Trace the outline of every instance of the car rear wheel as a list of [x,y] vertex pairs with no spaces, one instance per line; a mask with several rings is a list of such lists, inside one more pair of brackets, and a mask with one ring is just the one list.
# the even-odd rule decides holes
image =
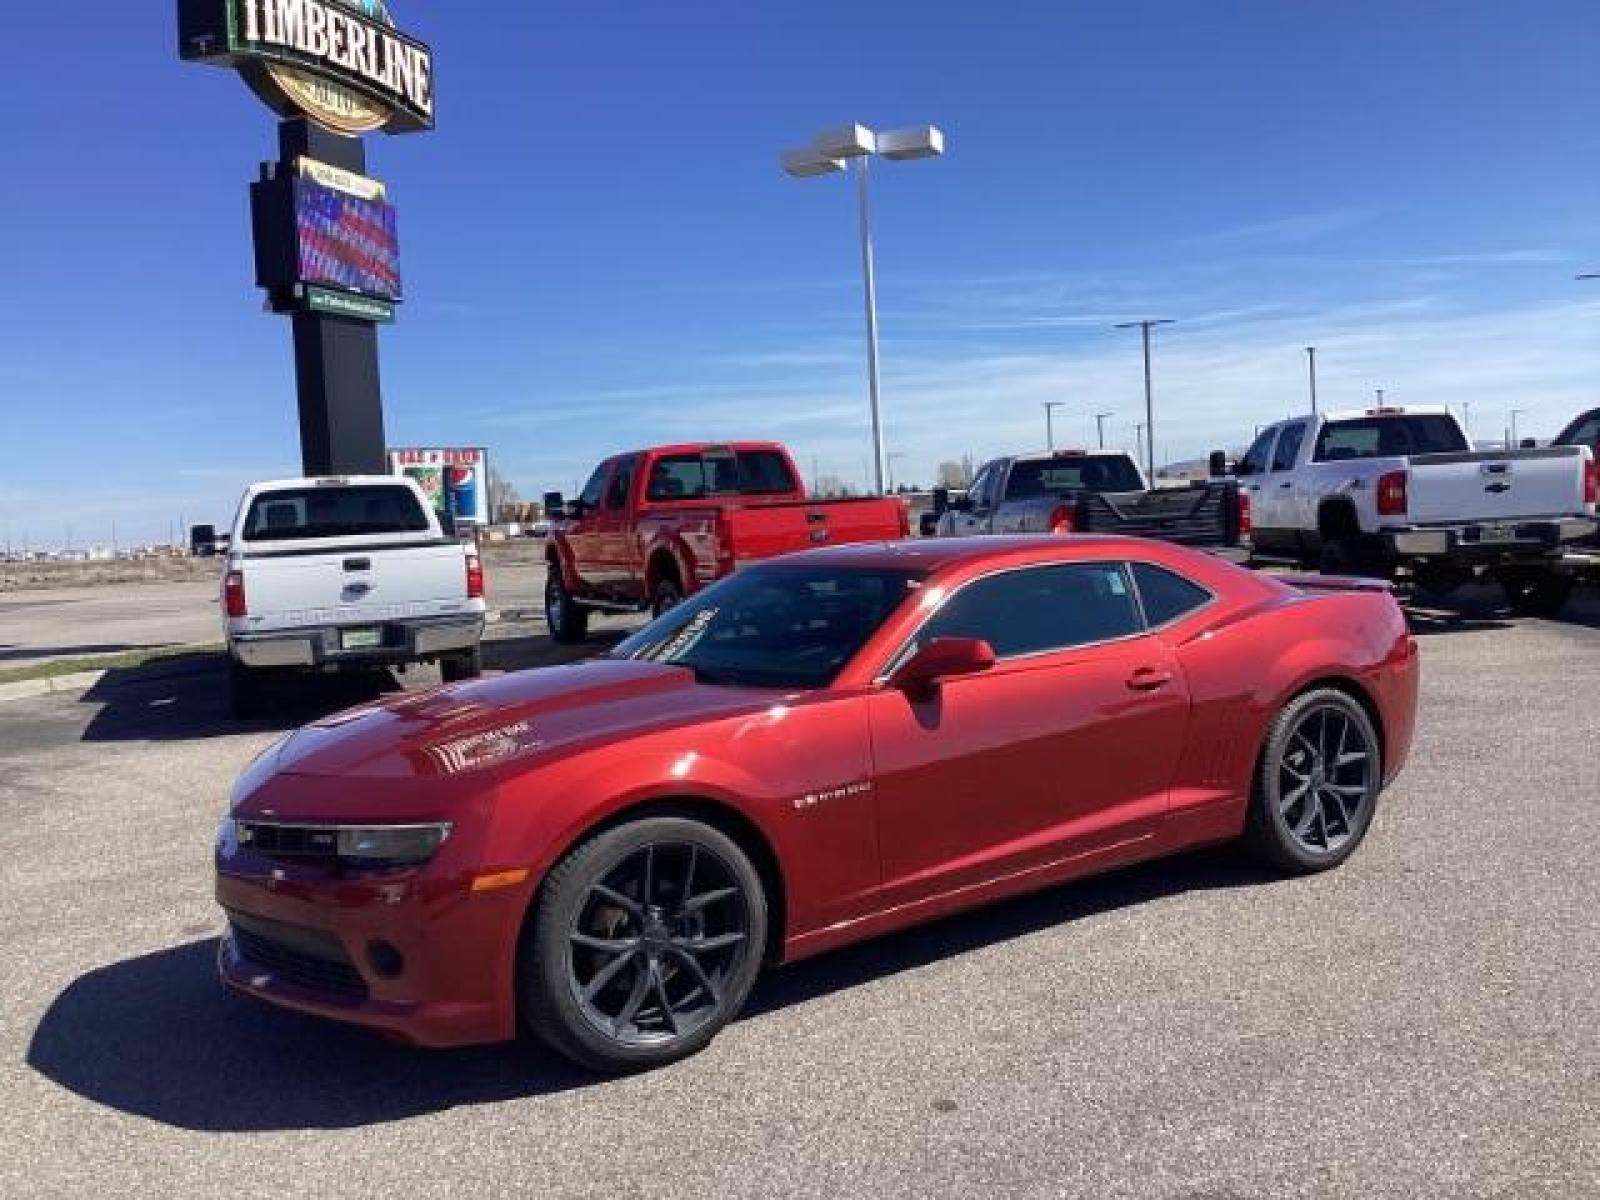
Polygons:
[[545,611],[548,630],[552,639],[559,643],[577,643],[583,641],[587,634],[589,610],[575,601],[566,586],[559,565],[551,564],[547,569],[547,579],[545,589]]
[[759,875],[738,845],[716,828],[685,818],[661,817],[635,821],[603,832],[574,850],[551,871],[530,914],[519,954],[519,991],[524,1021],[546,1043],[581,1065],[605,1073],[654,1068],[699,1051],[742,1007],[760,967],[766,940],[767,908]]
[[1544,568],[1504,568],[1498,576],[1509,606],[1516,615],[1538,617],[1555,617],[1563,609],[1574,587],[1573,578]]
[[1303,874],[1338,866],[1356,850],[1370,825],[1382,782],[1381,755],[1376,731],[1365,709],[1345,691],[1321,687],[1298,696],[1283,709],[1271,725],[1258,766],[1246,830],[1246,841],[1259,856],[1282,869]]

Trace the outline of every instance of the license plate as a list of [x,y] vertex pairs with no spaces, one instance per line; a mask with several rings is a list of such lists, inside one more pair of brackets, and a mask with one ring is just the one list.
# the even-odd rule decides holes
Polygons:
[[377,626],[348,629],[341,631],[340,638],[341,647],[345,650],[367,649],[380,647],[383,643],[382,628]]
[[1498,543],[1511,542],[1517,540],[1517,531],[1516,526],[1507,524],[1481,525],[1479,532],[1479,541],[1487,543]]

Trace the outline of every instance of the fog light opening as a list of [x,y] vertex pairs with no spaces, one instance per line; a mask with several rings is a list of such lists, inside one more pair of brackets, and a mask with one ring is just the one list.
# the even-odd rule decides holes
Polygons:
[[380,976],[387,979],[395,978],[402,974],[405,965],[404,958],[400,951],[390,943],[381,939],[374,939],[368,942],[367,951],[368,961],[374,971]]

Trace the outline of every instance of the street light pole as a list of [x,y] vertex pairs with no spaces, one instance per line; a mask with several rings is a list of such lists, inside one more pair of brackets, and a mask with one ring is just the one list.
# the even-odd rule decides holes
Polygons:
[[1147,434],[1143,456],[1146,461],[1148,479],[1155,480],[1155,463],[1153,417],[1153,400],[1151,358],[1151,329],[1156,326],[1174,323],[1172,319],[1145,319],[1117,324],[1114,328],[1123,329],[1140,328],[1142,340],[1146,417],[1144,425]]
[[1047,450],[1054,451],[1053,433],[1053,410],[1064,406],[1064,402],[1047,401],[1041,403],[1045,411],[1047,432]]
[[1518,445],[1517,418],[1527,410],[1512,407],[1509,411],[1509,440],[1507,450],[1516,449]]
[[1310,411],[1314,415],[1318,412],[1316,364],[1316,347],[1309,345],[1306,349],[1308,360],[1310,402]]
[[856,123],[818,134],[811,146],[781,155],[782,168],[793,177],[802,178],[844,171],[848,160],[855,159],[858,189],[859,220],[867,339],[868,376],[872,445],[871,477],[876,493],[884,494],[888,472],[881,415],[879,343],[868,158],[878,156],[896,161],[941,156],[945,145],[942,132],[934,126],[920,126],[879,134]]
[[1147,427],[1145,423],[1135,423],[1137,458],[1141,460],[1145,458],[1144,445],[1144,435]]
[[879,354],[874,255],[872,238],[869,175],[866,154],[857,158],[854,164],[858,180],[859,222],[865,305],[871,429],[876,493],[884,495],[887,469],[881,420]]
[[1103,450],[1105,446],[1104,431],[1104,423],[1106,418],[1116,414],[1109,411],[1094,414],[1097,427],[1097,436],[1098,448]]

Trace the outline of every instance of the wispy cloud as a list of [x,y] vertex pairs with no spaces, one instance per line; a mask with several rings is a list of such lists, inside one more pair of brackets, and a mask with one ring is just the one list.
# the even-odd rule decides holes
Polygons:
[[1372,208],[1356,207],[1289,215],[1194,236],[1181,240],[1188,244],[1216,247],[1279,246],[1311,242],[1351,228],[1371,218],[1374,212]]

